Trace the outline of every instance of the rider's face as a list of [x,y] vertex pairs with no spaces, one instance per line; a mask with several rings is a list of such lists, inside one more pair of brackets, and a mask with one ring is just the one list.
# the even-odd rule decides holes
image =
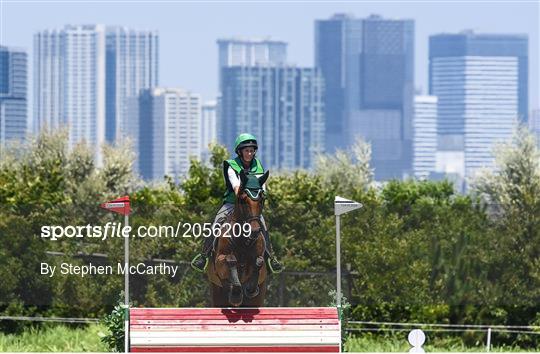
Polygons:
[[244,161],[248,162],[252,161],[255,155],[255,149],[252,147],[246,147],[241,150],[242,158]]

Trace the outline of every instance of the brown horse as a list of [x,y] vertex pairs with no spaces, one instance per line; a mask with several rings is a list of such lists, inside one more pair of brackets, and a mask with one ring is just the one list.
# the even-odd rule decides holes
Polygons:
[[265,196],[262,187],[268,177],[268,171],[262,176],[247,175],[241,170],[240,175],[241,184],[233,211],[221,228],[222,234],[217,240],[217,244],[213,258],[209,265],[207,273],[211,283],[212,306],[217,307],[259,307],[263,305],[266,291],[266,276],[267,272],[264,257],[266,247],[263,232],[261,217]]

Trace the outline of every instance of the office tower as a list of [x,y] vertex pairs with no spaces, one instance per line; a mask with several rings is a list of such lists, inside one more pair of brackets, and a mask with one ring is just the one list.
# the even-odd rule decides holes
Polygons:
[[217,41],[219,53],[219,68],[234,66],[272,65],[284,64],[287,59],[287,42],[268,39],[233,39],[221,39]]
[[222,69],[222,92],[220,109],[221,113],[223,143],[233,151],[234,140],[238,134],[245,132],[253,133],[258,139],[259,147],[258,155],[266,168],[290,169],[312,167],[316,154],[324,151],[324,119],[323,102],[324,86],[322,77],[317,69],[309,68],[299,68],[292,66],[257,65],[250,66],[227,67]]
[[101,161],[101,145],[105,140],[105,27],[100,25],[68,26],[61,30],[47,30],[36,34],[34,38],[34,118],[36,122],[38,132],[45,128],[53,129],[69,125],[69,145],[72,146],[81,141],[86,141],[94,150],[94,157],[99,165]]
[[140,90],[158,86],[158,62],[159,58],[158,47],[158,34],[154,31],[140,31],[122,27],[108,27],[106,35],[106,95],[107,99],[106,112],[106,140],[111,143],[128,136],[129,126],[134,123],[132,118],[127,113],[129,97],[138,97]]
[[112,142],[125,136],[124,130],[130,123],[126,111],[127,101],[138,94],[141,89],[157,85],[157,55],[158,45],[157,34],[153,32],[131,30],[120,27],[106,27],[102,25],[68,25],[59,30],[47,30],[36,33],[34,37],[34,114],[35,130],[39,131],[44,128],[54,129],[68,125],[70,147],[83,140],[93,147],[96,161],[101,164],[101,146],[105,141]]
[[508,35],[476,34],[470,30],[457,34],[442,34],[430,36],[429,45],[429,78],[430,94],[438,96],[439,104],[438,119],[439,151],[446,156],[442,159],[451,165],[451,169],[466,177],[473,176],[479,168],[492,168],[494,163],[493,148],[496,143],[510,138],[518,121],[526,121],[528,105],[527,101],[528,91],[528,40],[526,35]]
[[69,30],[67,26],[65,31],[59,30],[46,30],[39,32],[34,35],[34,43],[33,94],[34,105],[33,110],[32,129],[34,133],[38,133],[44,129],[54,129],[59,128],[65,125],[67,120],[64,113],[64,87],[66,83],[66,76],[64,75],[66,58],[66,32]]
[[431,173],[436,171],[437,133],[437,96],[431,96],[417,95],[415,99],[413,126],[413,149],[414,153],[413,166],[413,173],[416,178],[421,179],[427,179]]
[[201,134],[201,100],[200,95],[177,88],[156,88],[148,90],[143,90],[137,103],[131,100],[131,104],[137,104],[139,108],[131,110],[138,112],[139,129],[138,144],[136,148],[139,171],[142,177],[147,180],[162,179],[166,175],[178,179],[188,172],[190,164],[190,158],[200,158],[201,154],[200,138]]
[[[218,72],[219,80],[218,89],[220,93],[223,92],[223,76],[222,69],[234,66],[253,66],[260,65],[267,66],[282,65],[286,63],[287,59],[287,43],[282,41],[267,39],[257,39],[253,38],[249,39],[231,38],[227,39],[220,39],[217,41],[218,47]],[[226,145],[230,144],[226,140],[224,132],[225,128],[223,117],[218,109],[217,126],[217,137],[219,143]]]
[[318,20],[315,24],[315,61],[325,80],[326,149],[330,152],[348,147],[358,136],[372,144],[372,166],[377,180],[399,179],[412,174],[412,127],[414,84],[414,21],[386,19],[376,15],[363,19],[356,19],[349,15],[338,14],[327,20]]
[[8,141],[22,141],[25,137],[27,130],[27,53],[21,49],[3,46],[0,46],[0,146],[4,146]]
[[209,144],[217,142],[217,101],[209,101],[202,104],[201,129],[201,139],[200,137],[201,145],[202,155],[201,157],[203,161],[209,161],[210,155]]

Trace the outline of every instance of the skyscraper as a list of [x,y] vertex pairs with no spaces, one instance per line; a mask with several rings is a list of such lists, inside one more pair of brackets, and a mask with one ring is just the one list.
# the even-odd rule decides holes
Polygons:
[[419,179],[427,179],[431,173],[436,171],[437,134],[437,96],[415,96],[415,110],[413,122],[413,129],[414,133],[413,144],[414,149],[413,170],[414,176]]
[[5,145],[9,141],[19,141],[23,140],[27,131],[27,55],[24,50],[10,47],[0,46],[0,146]]
[[34,66],[34,118],[37,122],[38,131],[46,127],[54,129],[65,125],[69,125],[69,142],[70,146],[84,140],[94,149],[94,156],[99,165],[101,161],[101,145],[105,140],[105,27],[100,25],[68,26],[61,30],[44,31],[36,34],[34,38],[34,53],[35,57]]
[[[254,38],[248,39],[230,38],[228,39],[220,39],[217,41],[218,47],[218,74],[219,78],[218,89],[220,93],[223,91],[222,70],[224,68],[236,66],[248,66],[267,65],[272,66],[285,64],[287,60],[287,43],[282,41],[274,40],[268,38],[264,39],[258,39]],[[217,134],[218,141],[224,142],[225,139],[223,134],[224,128],[224,122],[220,115],[220,111],[218,109],[217,125],[218,129]]]
[[64,96],[66,80],[64,75],[66,58],[66,51],[65,47],[66,41],[66,33],[60,30],[45,30],[34,34],[34,64],[33,89],[34,95],[33,132],[37,133],[45,128],[54,129],[61,127],[67,123],[67,119],[64,113]]
[[94,149],[94,156],[99,164],[101,160],[101,144],[106,141],[113,142],[117,139],[125,136],[125,126],[129,125],[126,107],[128,98],[138,94],[140,89],[147,88],[157,85],[157,35],[153,32],[135,31],[119,27],[106,27],[102,25],[86,25],[74,26],[68,25],[60,30],[46,30],[35,34],[34,41],[34,117],[36,132],[46,127],[53,129],[67,125],[69,129],[69,142],[71,146],[84,139]]
[[223,125],[222,138],[221,142],[233,150],[233,144],[237,135],[244,132],[253,133],[258,139],[260,148],[258,154],[266,168],[292,169],[312,167],[315,155],[324,151],[324,121],[323,100],[324,86],[322,77],[317,69],[309,68],[300,68],[285,65],[281,66],[258,65],[252,66],[227,67],[222,69],[221,117]]
[[528,106],[528,40],[526,35],[498,35],[476,34],[471,31],[466,31],[458,34],[443,34],[431,36],[429,44],[429,78],[430,94],[438,96],[439,102],[439,116],[438,120],[439,150],[454,158],[445,158],[454,170],[466,177],[472,176],[480,168],[493,166],[493,148],[496,143],[510,138],[518,121],[526,121]]
[[201,135],[200,142],[201,140],[202,157],[201,155],[203,161],[208,161],[209,157],[210,157],[209,144],[217,142],[217,101],[209,101],[202,104],[201,131]]
[[136,150],[140,175],[146,180],[161,179],[166,175],[176,178],[180,177],[187,173],[189,169],[191,157],[200,158],[201,154],[200,136],[201,122],[201,100],[200,95],[176,88],[156,88],[148,90],[143,90],[137,103],[133,101],[130,103],[138,105],[139,136]]
[[287,57],[287,44],[286,42],[269,39],[244,39],[232,38],[230,39],[221,39],[217,40],[219,53],[219,68],[234,66],[273,65],[286,63]]
[[132,118],[127,113],[127,102],[130,97],[138,97],[140,90],[158,86],[158,65],[159,55],[158,50],[159,44],[157,31],[141,31],[120,27],[108,27],[106,35],[106,95],[107,99],[106,110],[106,138],[108,142],[113,142],[128,135],[129,125],[134,123]]
[[363,19],[356,19],[351,16],[339,14],[327,20],[318,20],[315,24],[315,57],[316,65],[322,72],[326,84],[325,107],[327,132],[326,137],[326,149],[331,152],[338,148],[345,148],[359,136],[372,144],[372,165],[377,180],[401,178],[412,173],[412,129],[414,80],[414,20],[386,20],[376,15]]

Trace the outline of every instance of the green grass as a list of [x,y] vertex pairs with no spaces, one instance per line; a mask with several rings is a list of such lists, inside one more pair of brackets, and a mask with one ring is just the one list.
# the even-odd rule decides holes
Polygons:
[[95,324],[77,328],[70,328],[63,325],[53,325],[36,328],[30,328],[19,334],[6,334],[0,333],[0,352],[93,352],[104,352],[108,351],[106,346],[100,342],[99,332],[106,332],[105,327]]
[[[362,335],[349,337],[346,342],[344,349],[348,352],[408,352],[411,348],[406,338],[406,334],[400,335],[396,334],[390,335],[375,335],[372,333],[367,333]],[[486,352],[486,345],[466,346],[459,337],[448,338],[435,340],[431,344],[427,341],[423,348],[427,353],[432,352]],[[527,349],[518,347],[502,346],[493,346],[490,352],[538,352],[538,349],[531,348]]]

